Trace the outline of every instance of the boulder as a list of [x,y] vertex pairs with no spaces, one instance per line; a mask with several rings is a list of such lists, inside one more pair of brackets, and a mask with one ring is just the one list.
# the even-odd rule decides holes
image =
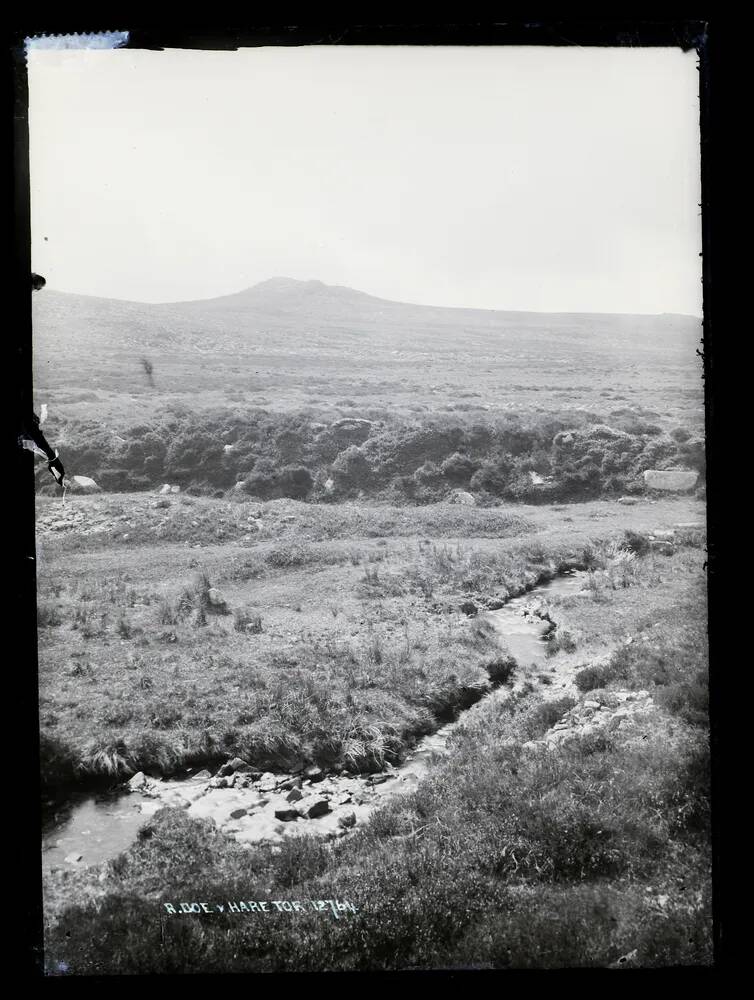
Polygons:
[[645,470],[643,476],[645,485],[648,489],[680,492],[690,490],[696,485],[698,478],[698,473],[690,470]]
[[231,819],[239,819],[247,814],[247,808],[238,808],[231,811],[230,816]]
[[74,475],[69,479],[69,485],[73,488],[75,492],[88,493],[100,493],[103,491],[94,480],[89,477]]
[[128,787],[130,791],[142,791],[148,786],[148,777],[141,771],[134,775],[127,783]]
[[315,765],[307,767],[304,771],[304,778],[308,779],[310,782],[315,783],[322,781],[324,779],[325,775],[322,769]]
[[304,797],[303,794],[299,788],[293,788],[286,797],[286,801],[291,802],[299,801]]
[[330,805],[328,800],[324,798],[317,798],[310,802],[302,803],[302,807],[305,811],[306,815],[311,819],[327,814],[330,810]]
[[275,818],[283,822],[288,822],[297,820],[301,814],[295,809],[292,808],[288,809],[283,808],[275,810]]
[[476,505],[475,497],[469,492],[457,489],[452,491],[448,496],[447,501],[449,503],[470,506]]

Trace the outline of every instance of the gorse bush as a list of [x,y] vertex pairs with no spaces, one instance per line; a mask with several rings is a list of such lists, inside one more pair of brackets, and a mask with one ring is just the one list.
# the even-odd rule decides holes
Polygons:
[[[444,500],[451,488],[466,487],[488,502],[504,500],[535,502],[584,498],[642,487],[641,471],[650,468],[682,465],[704,473],[704,438],[676,426],[668,435],[658,425],[628,414],[615,418],[617,426],[608,426],[600,415],[586,413],[499,415],[451,413],[405,417],[385,411],[381,420],[333,417],[318,419],[310,413],[276,413],[258,409],[239,411],[229,409],[196,414],[167,410],[153,417],[150,423],[122,429],[122,433],[106,432],[94,421],[70,421],[57,428],[69,464],[93,477],[107,490],[147,489],[166,481],[213,495],[238,485],[242,491],[263,501],[282,497],[326,501],[364,495],[415,503]],[[535,486],[531,471],[545,481]],[[40,489],[47,481],[39,475]]]

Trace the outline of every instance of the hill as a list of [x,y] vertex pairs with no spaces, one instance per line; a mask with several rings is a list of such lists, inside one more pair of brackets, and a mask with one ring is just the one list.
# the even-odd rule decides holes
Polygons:
[[[74,417],[72,404],[98,402],[111,413],[138,400],[147,407],[191,396],[192,406],[223,405],[237,393],[241,400],[281,410],[357,396],[360,402],[396,405],[436,404],[438,392],[448,400],[473,398],[485,410],[502,407],[501,393],[517,393],[516,404],[532,400],[532,393],[566,393],[569,405],[588,405],[597,392],[646,391],[660,379],[670,394],[689,379],[699,390],[696,352],[702,328],[695,317],[668,315],[555,314],[451,308],[391,302],[345,287],[274,277],[238,293],[207,300],[152,305],[45,290],[32,299],[36,393]],[[153,365],[154,383],[144,377],[143,356]]]

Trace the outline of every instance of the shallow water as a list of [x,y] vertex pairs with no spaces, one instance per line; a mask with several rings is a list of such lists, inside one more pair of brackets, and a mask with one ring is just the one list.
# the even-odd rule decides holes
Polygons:
[[[163,779],[153,784],[153,795],[135,792],[98,794],[81,797],[59,811],[52,829],[42,837],[43,868],[73,868],[97,865],[117,856],[134,842],[139,829],[153,813],[167,805],[182,805],[190,815],[213,817],[219,827],[242,843],[280,842],[284,836],[306,833],[343,834],[337,823],[346,812],[353,812],[360,824],[384,799],[413,790],[430,769],[434,760],[447,754],[449,740],[459,719],[421,739],[399,767],[389,768],[387,780],[374,785],[368,776],[334,776],[313,787],[303,789],[306,793],[331,795],[331,811],[320,818],[283,823],[274,818],[275,809],[285,805],[284,796],[277,792],[262,793],[268,800],[262,806],[258,789],[207,789],[207,779]],[[531,612],[543,599],[577,593],[582,588],[585,574],[578,572],[554,578],[507,602],[504,608],[480,614],[496,627],[502,644],[522,667],[544,662],[548,645],[543,637],[550,625]],[[231,821],[229,813],[236,807],[248,807],[248,815],[238,822]],[[344,792],[351,797],[347,801],[337,802]],[[280,782],[289,776],[280,774]]]

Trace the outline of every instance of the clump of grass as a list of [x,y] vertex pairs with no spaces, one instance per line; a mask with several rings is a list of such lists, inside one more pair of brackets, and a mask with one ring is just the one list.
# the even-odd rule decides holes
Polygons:
[[510,656],[500,656],[486,664],[486,669],[491,681],[496,685],[509,683],[512,679],[515,673],[517,665],[515,659]]
[[643,534],[629,529],[625,531],[624,536],[623,547],[634,553],[635,555],[642,556],[648,554],[651,547],[647,536]]
[[121,615],[118,620],[116,628],[120,637],[127,640],[132,638],[133,630],[131,625],[124,615]]
[[235,631],[250,634],[258,634],[262,632],[262,619],[260,615],[247,609],[237,609],[234,613],[234,627]]
[[58,605],[48,601],[39,601],[37,605],[37,622],[39,627],[56,627],[62,624],[62,619]]
[[577,648],[577,642],[572,633],[565,629],[557,628],[551,632],[547,640],[546,655],[553,656],[560,652],[573,653]]
[[167,598],[163,598],[160,602],[158,608],[158,620],[161,625],[177,625],[179,618],[176,608]]

